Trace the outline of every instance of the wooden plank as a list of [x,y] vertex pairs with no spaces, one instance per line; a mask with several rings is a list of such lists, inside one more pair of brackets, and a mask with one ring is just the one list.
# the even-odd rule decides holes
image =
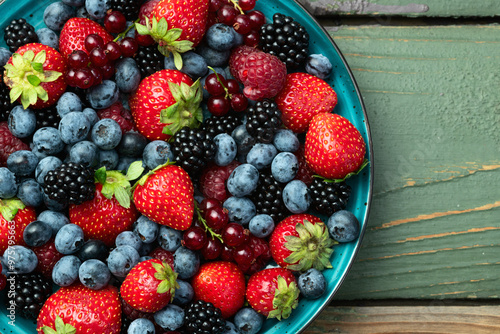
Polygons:
[[472,333],[479,334],[500,333],[500,306],[476,306],[472,307],[462,306],[430,306],[404,306],[360,307],[328,307],[308,328],[303,334],[374,334],[404,333],[419,334],[468,334]]
[[413,17],[421,16],[430,17],[444,17],[477,16],[492,17],[500,15],[500,8],[496,0],[483,0],[475,2],[455,0],[297,0],[301,3],[312,13],[318,16],[341,15],[363,15],[377,17],[384,17],[398,15]]
[[500,261],[498,257],[500,249],[500,133],[497,128],[500,123],[499,64],[500,26],[399,27],[363,26],[359,27],[345,27],[339,30],[328,29],[349,63],[365,101],[374,144],[374,193],[371,213],[364,241],[356,262],[336,297],[340,299],[428,298],[447,299],[470,298],[499,298]]

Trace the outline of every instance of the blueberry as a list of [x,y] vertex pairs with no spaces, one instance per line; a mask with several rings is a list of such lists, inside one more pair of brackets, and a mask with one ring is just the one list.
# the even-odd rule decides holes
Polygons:
[[141,262],[153,259],[153,257],[148,255],[144,255],[146,256],[142,256],[139,258],[139,262]]
[[167,226],[161,225],[159,229],[158,240],[159,245],[164,249],[171,252],[175,252],[181,245],[182,236],[182,232],[174,229]]
[[177,67],[175,65],[173,56],[169,54],[169,55],[164,58],[164,68],[166,69],[177,70]]
[[108,150],[113,149],[118,146],[122,138],[122,133],[121,129],[119,125],[115,120],[108,118],[104,118],[97,122],[92,128],[91,132],[91,137],[92,141],[96,144],[99,149]]
[[298,279],[298,287],[302,295],[307,299],[316,299],[323,295],[326,290],[327,284],[322,272],[314,268],[312,268],[301,274]]
[[154,314],[154,319],[157,324],[164,329],[167,330],[173,331],[183,326],[184,322],[184,310],[179,306],[173,304],[169,304],[162,309]]
[[232,322],[226,320],[225,328],[224,332],[221,333],[223,334],[240,334],[239,330],[236,327]]
[[39,220],[35,220],[27,225],[23,232],[23,239],[28,246],[33,247],[38,247],[43,245],[47,243],[52,236],[52,231],[50,226],[44,222]]
[[345,210],[339,210],[330,216],[327,222],[327,224],[331,237],[335,240],[339,242],[349,242],[354,240],[359,237],[360,231],[360,224],[356,216],[352,212]]
[[57,34],[52,30],[46,27],[36,30],[36,33],[38,37],[40,43],[51,47],[57,50],[59,45],[59,39]]
[[68,286],[74,283],[78,279],[79,275],[79,269],[82,263],[80,259],[74,255],[66,255],[61,258],[54,266],[52,272],[52,279],[54,283],[60,286]]
[[197,53],[202,56],[205,60],[208,66],[215,67],[224,66],[228,61],[230,54],[230,50],[219,51],[211,48],[204,44],[200,44],[197,48]]
[[311,202],[311,198],[308,187],[303,181],[299,180],[292,180],[284,187],[283,192],[283,201],[288,210],[295,214],[300,213],[307,211],[309,207]]
[[62,165],[62,161],[58,158],[53,156],[49,156],[40,160],[35,170],[35,178],[36,180],[39,184],[44,185],[44,179],[46,174],[51,170],[55,169],[61,165]]
[[290,130],[286,129],[278,129],[273,139],[273,144],[278,151],[285,152],[294,152],[298,150],[300,146],[299,140],[294,132]]
[[70,223],[62,226],[57,233],[55,237],[55,246],[57,250],[61,253],[66,255],[73,254],[79,250],[83,246],[84,242],[84,233],[81,227],[77,225]]
[[109,249],[103,241],[95,239],[88,239],[83,245],[75,254],[81,261],[85,261],[91,259],[96,259],[105,262],[109,254]]
[[69,153],[69,161],[76,163],[81,164],[87,167],[94,167],[98,165],[99,159],[99,150],[96,144],[92,142],[88,141],[80,141],[72,146]]
[[287,152],[279,152],[275,157],[272,162],[271,167],[271,171],[273,176],[277,181],[282,183],[286,183],[292,180],[296,175],[299,169],[299,163],[297,157],[293,153]]
[[8,117],[8,127],[11,133],[16,137],[21,138],[25,138],[31,136],[35,132],[36,126],[36,117],[34,111],[29,108],[25,109],[20,105],[16,105],[11,111]]
[[57,202],[57,201],[50,198],[44,192],[43,194],[43,198],[44,204],[48,210],[56,211],[60,212],[66,209],[67,205],[63,203]]
[[129,272],[139,261],[140,256],[137,250],[131,246],[127,245],[122,245],[115,248],[109,255],[107,262],[110,272],[114,275],[118,277],[125,277]]
[[189,282],[182,280],[178,279],[177,282],[179,286],[180,287],[176,288],[174,296],[173,303],[179,305],[185,305],[192,301],[194,297],[194,290],[192,286]]
[[145,256],[151,253],[158,245],[154,242],[149,243],[145,243],[143,242],[141,246],[141,248],[138,253],[139,253],[140,256]]
[[21,182],[18,187],[17,197],[27,206],[29,206],[37,208],[43,204],[43,190],[40,184],[34,179],[29,178],[22,181]]
[[321,54],[310,54],[306,60],[305,67],[306,72],[319,78],[324,80],[328,78],[331,74],[332,70],[332,64],[328,58]]
[[275,227],[274,220],[270,215],[266,214],[257,214],[250,220],[248,228],[253,235],[259,238],[265,238],[270,235],[273,231]]
[[151,243],[156,240],[159,233],[159,225],[151,220],[145,216],[141,215],[133,225],[133,231],[139,236],[143,243]]
[[155,326],[152,321],[145,318],[137,318],[131,322],[127,330],[127,334],[155,334]]
[[31,151],[27,150],[18,150],[20,151],[15,151],[10,154],[7,159],[7,168],[18,176],[29,176],[33,174],[39,161],[38,157]]
[[229,219],[231,222],[235,222],[244,225],[248,224],[251,219],[256,215],[256,208],[253,202],[249,199],[245,197],[239,197],[231,196],[223,203],[223,207],[228,210]]
[[116,166],[116,170],[124,171],[126,172],[129,168],[132,163],[136,161],[140,160],[140,159],[132,157],[120,157],[118,161],[118,165]]
[[225,166],[232,162],[236,158],[237,152],[237,146],[235,141],[228,133],[222,133],[215,136],[214,141],[216,148],[215,152],[214,161],[218,166]]
[[231,134],[231,135],[237,144],[238,146],[238,153],[246,155],[255,144],[256,142],[255,138],[250,135],[246,129],[246,126],[242,124],[236,127]]
[[98,115],[94,109],[90,108],[84,108],[82,112],[83,112],[89,121],[90,127],[92,128],[100,119]]
[[64,143],[62,139],[60,131],[58,129],[51,127],[43,127],[35,131],[32,139],[33,147],[40,153],[46,156],[48,156],[60,153],[64,147]]
[[264,321],[264,317],[251,308],[245,307],[238,311],[235,315],[234,320],[234,324],[238,330],[242,334],[255,334],[259,332],[262,327]]
[[82,112],[70,112],[62,117],[58,127],[61,137],[62,141],[67,144],[73,144],[81,141],[86,139],[91,129],[89,120],[87,118]]
[[104,109],[109,107],[113,104],[118,101],[119,97],[119,91],[118,87],[114,81],[108,80],[103,80],[101,84],[91,87],[87,92],[87,98],[92,108],[99,110]]
[[198,78],[202,77],[207,74],[208,70],[207,64],[204,58],[200,55],[192,51],[187,52],[182,54],[183,65],[180,71],[188,75],[195,80]]
[[35,253],[31,249],[24,246],[18,245],[14,245],[9,247],[4,251],[2,262],[4,263],[8,263],[9,272],[13,272],[19,274],[25,274],[30,273],[37,267],[38,263],[38,259]]
[[256,143],[249,151],[246,158],[248,163],[253,165],[260,170],[266,167],[270,166],[274,158],[278,153],[276,149],[273,144]]
[[12,54],[8,49],[4,47],[0,47],[0,66],[2,67],[5,65],[12,55]]
[[60,1],[52,3],[45,8],[43,15],[43,20],[46,26],[50,29],[57,32],[61,30],[66,22],[68,20],[75,15],[75,8],[64,3]]
[[85,2],[85,0],[60,0],[64,3],[70,6],[78,8],[84,6]]
[[251,194],[256,188],[258,183],[259,177],[259,172],[256,167],[250,164],[241,164],[234,169],[227,180],[227,188],[230,193],[234,196],[238,197],[242,197]]
[[17,193],[18,187],[18,183],[17,185],[15,174],[5,167],[0,167],[0,198],[5,199],[14,197]]
[[85,0],[85,7],[89,15],[94,19],[102,19],[106,16],[106,12],[108,8],[106,2],[106,0]]
[[215,23],[206,31],[205,35],[206,41],[208,46],[213,49],[219,51],[225,51],[230,49],[234,47],[235,41],[235,34],[233,33],[234,29],[226,24],[220,23]]
[[57,112],[62,119],[66,114],[72,112],[81,112],[83,109],[82,101],[78,95],[72,92],[64,92],[61,96],[57,102],[56,107]]
[[155,168],[160,165],[164,164],[168,161],[174,161],[174,156],[170,144],[164,141],[160,140],[156,140],[148,143],[144,149],[142,157],[145,164],[151,170]]
[[140,251],[142,244],[141,238],[137,234],[132,231],[124,231],[117,235],[115,242],[116,246],[128,245],[131,246],[138,251]]
[[243,35],[238,33],[234,28],[235,27],[231,27],[232,32],[234,36],[234,39],[233,48],[243,44],[244,42],[244,37]]
[[136,132],[128,132],[123,134],[120,142],[117,147],[117,151],[120,156],[140,158],[143,154],[143,152],[148,142],[147,138],[141,134]]
[[176,273],[177,271],[179,279],[188,279],[194,276],[198,271],[200,264],[200,259],[198,254],[187,248],[181,245],[174,253],[174,266]]
[[49,210],[44,210],[46,211],[42,211],[38,216],[37,219],[46,223],[50,226],[51,230],[52,236],[55,236],[62,226],[63,226],[70,223],[68,217],[64,214],[60,212]]
[[99,158],[98,167],[106,167],[107,170],[115,170],[118,164],[119,159],[119,155],[114,149],[112,150],[99,150]]
[[136,62],[133,58],[122,58],[115,63],[115,78],[116,84],[121,92],[130,93],[136,90],[140,83],[141,79],[141,74]]
[[79,268],[79,278],[81,283],[85,286],[91,289],[97,290],[101,289],[107,285],[111,277],[111,274],[106,264],[100,260],[94,259],[89,259],[81,264]]

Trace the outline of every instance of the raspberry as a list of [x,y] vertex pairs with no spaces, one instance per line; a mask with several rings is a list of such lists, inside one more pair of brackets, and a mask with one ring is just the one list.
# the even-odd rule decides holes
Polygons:
[[168,263],[173,269],[174,265],[174,257],[172,253],[160,247],[158,247],[151,251],[148,255],[152,257],[163,261],[164,262]]
[[209,168],[206,169],[200,178],[200,189],[203,195],[207,198],[214,198],[222,202],[229,198],[230,194],[226,191],[226,181],[229,177],[232,172],[240,163],[236,161],[232,161],[229,165],[221,167],[214,164]]
[[7,167],[7,159],[12,152],[20,150],[30,150],[29,146],[18,138],[13,135],[9,130],[7,121],[3,121],[5,122],[0,122],[0,167]]
[[124,107],[121,102],[117,102],[107,108],[98,111],[98,116],[100,119],[109,118],[115,120],[120,126],[123,134],[130,131],[135,130],[135,126],[132,115],[129,110]]
[[38,263],[36,271],[41,273],[45,278],[51,278],[52,270],[55,265],[64,255],[60,253],[55,249],[54,238],[44,245],[39,247],[31,248],[36,255],[38,259]]
[[270,54],[247,47],[238,47],[232,53],[229,61],[231,72],[236,79],[244,84],[243,94],[250,99],[256,101],[266,98],[273,98],[285,85],[287,72],[285,64],[278,58]]

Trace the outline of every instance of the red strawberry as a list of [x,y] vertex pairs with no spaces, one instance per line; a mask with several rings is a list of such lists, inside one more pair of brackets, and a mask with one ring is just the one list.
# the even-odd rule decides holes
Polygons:
[[30,150],[30,147],[20,139],[14,136],[9,130],[7,121],[3,121],[5,122],[0,122],[0,167],[7,167],[7,162],[8,156],[15,151],[22,150]]
[[25,227],[31,222],[36,220],[36,213],[34,208],[25,206],[19,199],[15,198],[9,199],[0,199],[0,254],[3,254],[7,247],[19,244],[24,245],[23,234]]
[[282,114],[282,120],[284,125],[296,133],[301,133],[306,132],[309,124],[313,116],[319,113],[326,112],[331,112],[337,104],[337,95],[333,89],[327,82],[315,76],[302,72],[295,72],[287,75],[285,87],[280,91],[275,100]]
[[297,307],[298,303],[299,291],[295,277],[291,271],[283,268],[268,268],[253,274],[249,279],[246,292],[246,298],[251,307],[256,311],[262,314],[268,318],[275,318],[279,320],[288,318],[293,310]]
[[220,309],[223,317],[228,318],[235,314],[244,304],[245,290],[245,279],[243,273],[235,263],[224,261],[207,262],[201,266],[198,272],[192,279],[192,284],[195,295],[195,300],[202,300],[206,302],[210,302],[216,307]]
[[38,43],[29,43],[19,48],[11,57],[5,66],[6,70],[4,80],[6,84],[10,89],[10,94],[11,102],[19,99],[25,109],[29,106],[35,109],[42,109],[54,104],[66,90],[66,83],[63,75],[66,71],[67,66],[64,57],[56,50],[51,47]]
[[177,275],[169,264],[163,262],[157,259],[152,259],[141,262],[133,267],[123,282],[120,288],[120,293],[124,301],[137,310],[144,312],[153,313],[159,311],[173,300],[175,290],[178,286],[176,281]]
[[199,81],[193,82],[189,76],[177,70],[161,70],[147,77],[141,81],[138,88],[130,98],[129,103],[134,120],[140,133],[150,140],[167,140],[176,132],[184,126],[196,127],[203,121],[202,109],[198,106],[202,99],[202,92]]
[[122,102],[117,102],[107,108],[96,111],[98,116],[101,119],[109,118],[115,120],[120,126],[122,133],[126,133],[130,131],[136,130],[133,118],[131,112],[123,106]]
[[105,44],[108,42],[113,40],[113,36],[108,33],[101,25],[87,18],[75,17],[68,20],[63,27],[60,33],[59,44],[59,50],[66,60],[68,56],[74,50],[82,50],[88,53],[88,52],[85,48],[85,38],[91,34],[97,34],[102,38]]
[[106,171],[103,167],[96,172],[97,183],[94,198],[77,205],[71,204],[69,208],[69,214],[70,222],[80,226],[83,230],[86,238],[91,239],[97,239],[102,241],[108,246],[112,246],[118,234],[124,231],[129,230],[135,220],[138,218],[139,214],[133,203],[131,202],[130,183],[125,175],[117,171]]
[[[54,331],[50,331],[47,327],[60,333],[97,334],[95,333],[119,334],[121,327],[121,306],[117,289],[113,286],[109,285],[100,290],[93,290],[78,283],[67,287],[62,287],[47,299],[39,314],[37,322],[37,334],[55,333]],[[70,329],[76,330],[71,333]],[[64,327],[67,331],[63,331]]]
[[324,223],[318,217],[308,214],[296,214],[288,217],[278,223],[270,237],[269,244],[273,258],[277,264],[284,268],[296,271],[305,271],[311,268],[321,270],[332,267],[330,263],[329,259],[334,250],[330,247],[336,244],[334,240],[330,238],[328,229]]
[[330,179],[343,179],[360,170],[364,165],[364,159],[366,151],[366,145],[364,140],[360,133],[349,120],[339,115],[330,113],[322,113],[313,117],[310,123],[305,142],[305,154],[306,160],[309,165],[316,173],[325,178]]
[[225,166],[218,166],[214,164],[205,169],[202,174],[200,178],[200,189],[205,198],[214,198],[222,202],[229,198],[230,194],[226,188],[226,182],[232,172],[240,163],[236,160]]
[[36,271],[39,272],[47,278],[51,278],[52,270],[55,265],[63,256],[63,254],[58,252],[55,246],[54,239],[52,239],[42,246],[38,247],[33,247],[32,249],[38,259],[38,263]]

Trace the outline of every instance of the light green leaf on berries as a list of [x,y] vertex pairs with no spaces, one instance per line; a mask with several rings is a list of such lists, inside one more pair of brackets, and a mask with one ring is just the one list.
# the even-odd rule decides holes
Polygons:
[[94,177],[102,186],[101,192],[103,196],[109,199],[115,198],[121,206],[127,209],[130,208],[131,200],[131,185],[129,181],[126,176],[119,171],[106,171],[105,167],[102,167],[95,172]]
[[100,183],[103,184],[106,182],[106,167],[104,166],[95,171],[94,176],[95,180]]
[[273,310],[269,313],[268,318],[275,318],[280,321],[281,319],[285,319],[289,317],[294,309],[298,306],[298,299],[300,291],[297,286],[296,282],[292,282],[288,285],[286,281],[280,274],[277,278],[277,282],[278,286],[275,291],[275,295],[273,299]]
[[30,84],[34,86],[38,86],[41,82],[41,81],[37,76],[33,75],[27,75],[27,79]]
[[168,82],[168,85],[171,93],[174,98],[177,102],[181,101],[184,97],[180,86],[172,82]]
[[36,62],[32,62],[32,66],[34,70],[41,73],[42,71],[43,73],[43,63]]
[[138,160],[131,163],[128,169],[126,174],[126,178],[130,181],[135,180],[141,176],[145,169],[143,166],[143,164],[142,160]]
[[23,92],[23,88],[20,86],[15,86],[10,90],[10,94],[11,102],[14,101],[15,101],[21,96]]
[[182,33],[182,29],[176,28],[171,28],[171,29],[167,31],[164,37],[165,37],[165,40],[170,41],[174,41],[178,39],[181,35]]
[[130,193],[125,190],[125,189],[121,187],[117,187],[119,188],[116,188],[114,196],[120,205],[125,208],[130,208],[131,198]]
[[163,294],[167,292],[171,294],[171,302],[174,297],[175,291],[179,286],[177,279],[178,273],[175,272],[170,265],[165,262],[160,263],[154,262],[150,262],[155,270],[154,276],[156,279],[161,281],[157,289],[157,293]]
[[24,209],[25,207],[24,203],[20,200],[16,198],[11,198],[7,199],[0,199],[0,213],[6,221],[12,221],[15,217],[18,211]]
[[[36,55],[33,53],[32,63],[37,63],[41,64],[45,63],[46,59],[46,52],[44,51],[40,51],[42,52],[38,52]],[[26,52],[33,52],[30,50]]]
[[62,319],[62,318],[57,315],[56,314],[55,325],[55,331],[54,329],[47,326],[44,326],[40,329],[42,330],[44,334],[76,334],[76,328],[69,324],[65,324]]

